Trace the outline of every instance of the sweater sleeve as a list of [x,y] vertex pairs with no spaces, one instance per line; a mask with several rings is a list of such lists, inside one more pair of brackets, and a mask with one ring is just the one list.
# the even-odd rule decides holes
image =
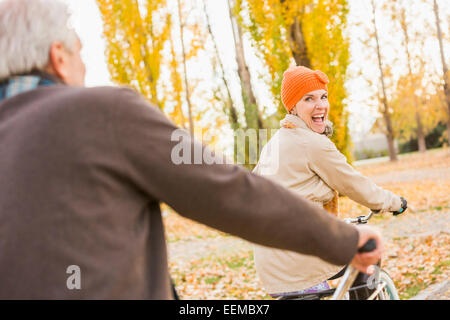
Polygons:
[[358,233],[355,227],[344,223],[285,188],[236,165],[211,163],[211,158],[219,162],[221,158],[207,147],[192,139],[187,132],[176,127],[156,108],[147,103],[141,96],[128,89],[118,89],[111,99],[113,116],[113,133],[118,152],[117,157],[120,163],[120,174],[133,185],[150,198],[166,203],[183,216],[255,243],[315,256],[334,264],[341,265],[349,263],[356,252],[358,240]]
[[321,141],[309,144],[307,149],[307,153],[310,169],[316,173],[327,185],[353,200],[373,210],[395,211],[401,208],[401,202],[400,197],[387,190],[385,190],[374,183],[368,178],[364,176],[349,165],[345,156],[337,150],[336,146],[328,138],[320,136]]

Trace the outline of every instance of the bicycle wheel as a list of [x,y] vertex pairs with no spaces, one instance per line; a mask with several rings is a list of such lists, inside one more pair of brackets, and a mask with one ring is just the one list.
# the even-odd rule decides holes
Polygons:
[[382,270],[380,271],[379,280],[381,285],[384,285],[384,287],[378,294],[376,298],[378,300],[400,300],[398,294],[397,290],[392,279],[390,277],[386,271]]

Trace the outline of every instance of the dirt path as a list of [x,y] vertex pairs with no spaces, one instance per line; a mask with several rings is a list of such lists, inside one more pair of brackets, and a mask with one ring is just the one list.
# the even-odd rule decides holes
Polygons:
[[450,280],[449,280],[444,281],[444,282],[433,285],[427,288],[421,292],[416,296],[410,299],[411,300],[450,300]]
[[376,184],[382,184],[394,181],[397,182],[422,181],[429,180],[450,180],[450,168],[426,168],[428,169],[416,170],[411,170],[387,173],[371,177]]
[[407,212],[403,215],[390,217],[382,220],[382,222],[375,224],[383,230],[383,236],[389,239],[401,237],[420,237],[432,235],[437,235],[441,233],[445,233],[450,234],[450,210],[442,210],[444,211],[432,212]]
[[222,255],[248,249],[248,250],[252,250],[252,244],[239,238],[229,236],[224,237],[218,237],[206,239],[195,239],[186,241],[182,240],[177,242],[169,243],[169,259],[188,261],[194,259],[200,259],[212,256],[218,254]]

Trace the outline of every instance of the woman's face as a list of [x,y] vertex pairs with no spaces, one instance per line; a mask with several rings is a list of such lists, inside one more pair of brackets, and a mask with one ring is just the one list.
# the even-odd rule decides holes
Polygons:
[[325,130],[325,122],[326,122],[329,109],[328,94],[326,90],[320,89],[308,93],[304,95],[294,107],[291,112],[291,113],[300,117],[306,124],[309,128],[315,132],[322,134]]

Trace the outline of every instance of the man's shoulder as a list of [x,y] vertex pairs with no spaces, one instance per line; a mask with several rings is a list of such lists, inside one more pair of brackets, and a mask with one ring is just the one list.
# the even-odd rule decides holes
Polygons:
[[91,104],[100,105],[103,103],[109,103],[107,104],[122,102],[123,100],[134,99],[141,99],[140,94],[132,89],[127,87],[100,86],[96,87],[81,87],[59,86],[53,86],[55,87],[42,88],[49,91],[51,98],[59,100],[59,99],[63,99],[69,102],[85,102],[81,105]]
[[37,100],[42,100],[46,106],[60,112],[69,111],[88,111],[91,113],[113,113],[125,111],[131,113],[135,112],[139,113],[144,112],[159,111],[159,109],[138,92],[131,88],[122,86],[118,87],[110,86],[88,87],[79,87],[61,86],[57,85],[41,89]]
[[142,95],[135,90],[130,87],[124,86],[98,86],[94,87],[72,87],[75,89],[79,89],[83,92],[86,97],[92,97],[106,99],[129,98],[142,98]]

